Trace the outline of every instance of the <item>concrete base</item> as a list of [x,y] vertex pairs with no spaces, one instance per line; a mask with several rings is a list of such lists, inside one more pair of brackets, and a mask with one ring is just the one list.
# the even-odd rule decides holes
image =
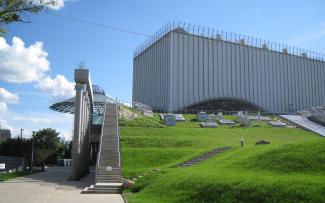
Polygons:
[[219,126],[214,122],[201,122],[200,125],[202,128],[215,128]]
[[273,127],[286,127],[287,125],[285,123],[277,121],[270,121],[269,124]]
[[218,120],[219,124],[226,125],[234,125],[235,123],[235,122],[231,120],[227,120],[221,119],[223,120]]
[[[181,122],[186,120],[185,119],[182,114],[172,114],[175,115],[175,118],[177,122]],[[160,114],[160,119],[163,120],[164,120],[164,116],[167,114]]]

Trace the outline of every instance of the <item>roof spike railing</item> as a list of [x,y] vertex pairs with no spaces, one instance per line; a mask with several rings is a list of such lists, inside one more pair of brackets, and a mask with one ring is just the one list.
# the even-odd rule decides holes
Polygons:
[[[136,48],[133,53],[135,57],[142,53],[146,48],[150,46],[166,34],[178,27],[189,33],[196,35],[218,39],[220,38],[225,41],[236,42],[241,42],[242,38],[245,42],[245,45],[248,46],[262,47],[262,43],[266,45],[268,48],[270,50],[282,52],[286,49],[289,54],[301,56],[302,52],[310,58],[324,61],[325,55],[321,53],[317,52],[313,50],[307,50],[303,49],[293,46],[289,46],[284,44],[252,37],[239,34],[216,29],[216,30],[209,27],[188,24],[184,22],[174,20],[168,22],[159,30],[151,37],[148,39],[141,45]],[[224,37],[224,39],[221,38]]]

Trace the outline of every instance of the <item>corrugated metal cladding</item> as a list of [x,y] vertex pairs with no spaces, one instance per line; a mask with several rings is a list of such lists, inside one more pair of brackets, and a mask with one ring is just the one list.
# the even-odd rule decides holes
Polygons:
[[133,89],[133,101],[139,102],[149,105],[153,108],[170,111],[171,112],[187,108],[188,106],[206,101],[226,98],[231,99],[238,99],[252,103],[260,107],[265,111],[277,113],[282,112],[290,112],[308,108],[314,106],[325,105],[325,62],[313,59],[246,45],[194,35],[174,30],[165,35],[160,39],[134,58]]

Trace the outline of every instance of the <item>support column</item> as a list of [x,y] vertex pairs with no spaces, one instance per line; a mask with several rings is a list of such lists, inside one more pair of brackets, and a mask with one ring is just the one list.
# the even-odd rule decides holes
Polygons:
[[91,117],[93,109],[93,100],[92,87],[89,70],[85,69],[75,69],[75,79],[76,83],[75,90],[76,90],[75,105],[74,132],[72,150],[72,170],[70,178],[72,180],[77,180],[79,179],[89,172],[89,141],[91,124],[92,120]]
[[78,168],[79,168],[80,148],[80,141],[82,130],[82,120],[83,122],[82,115],[82,107],[83,101],[82,103],[83,96],[83,92],[85,89],[85,85],[83,84],[77,84],[75,85],[76,95],[75,107],[74,126],[74,134],[73,138],[72,155],[72,170],[70,178],[72,180],[77,180],[79,177]]

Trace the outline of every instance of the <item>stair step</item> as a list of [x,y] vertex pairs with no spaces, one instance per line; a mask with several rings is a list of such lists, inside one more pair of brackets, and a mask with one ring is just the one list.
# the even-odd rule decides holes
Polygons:
[[[106,108],[104,121],[103,132],[100,145],[101,147],[98,162],[99,160],[99,166],[96,170],[96,182],[102,184],[96,184],[93,188],[89,188],[89,190],[96,190],[96,192],[102,192],[102,190],[107,188],[112,189],[112,183],[118,183],[118,187],[122,188],[120,182],[122,178],[122,173],[120,167],[120,154],[119,145],[120,137],[119,139],[118,114],[116,104],[106,104]],[[106,168],[107,166],[113,167],[112,171],[107,171]],[[102,185],[106,183],[110,183],[109,187],[108,185]]]
[[100,179],[100,178],[95,181],[98,183],[111,183],[122,182],[122,178],[118,179]]
[[180,164],[177,166],[184,167],[189,167],[193,165],[201,162],[202,161],[206,160],[223,152],[229,149],[231,149],[231,147],[221,147],[223,148],[218,148],[208,152],[204,154],[192,159],[192,160],[187,161]]
[[92,189],[88,188],[84,190],[80,193],[85,194],[120,194],[122,193],[122,189]]
[[116,182],[120,182],[123,180],[121,178],[111,179],[105,179],[99,178],[95,181],[98,183],[105,183]]
[[[97,173],[97,176],[95,177],[100,178],[116,178],[114,176],[121,178],[122,178],[122,174],[111,174]],[[111,176],[105,176],[107,175],[113,175]]]
[[106,179],[113,180],[111,179],[121,180],[121,176],[113,177],[99,176],[101,177],[97,177],[97,179],[105,180]]
[[96,181],[96,183],[100,183],[115,182],[119,182],[123,179],[121,178],[97,178]]
[[122,183],[120,182],[112,182],[108,183],[97,183],[94,185],[89,186],[91,187],[86,187],[82,192],[83,194],[92,193],[112,194],[121,194],[122,192]]

